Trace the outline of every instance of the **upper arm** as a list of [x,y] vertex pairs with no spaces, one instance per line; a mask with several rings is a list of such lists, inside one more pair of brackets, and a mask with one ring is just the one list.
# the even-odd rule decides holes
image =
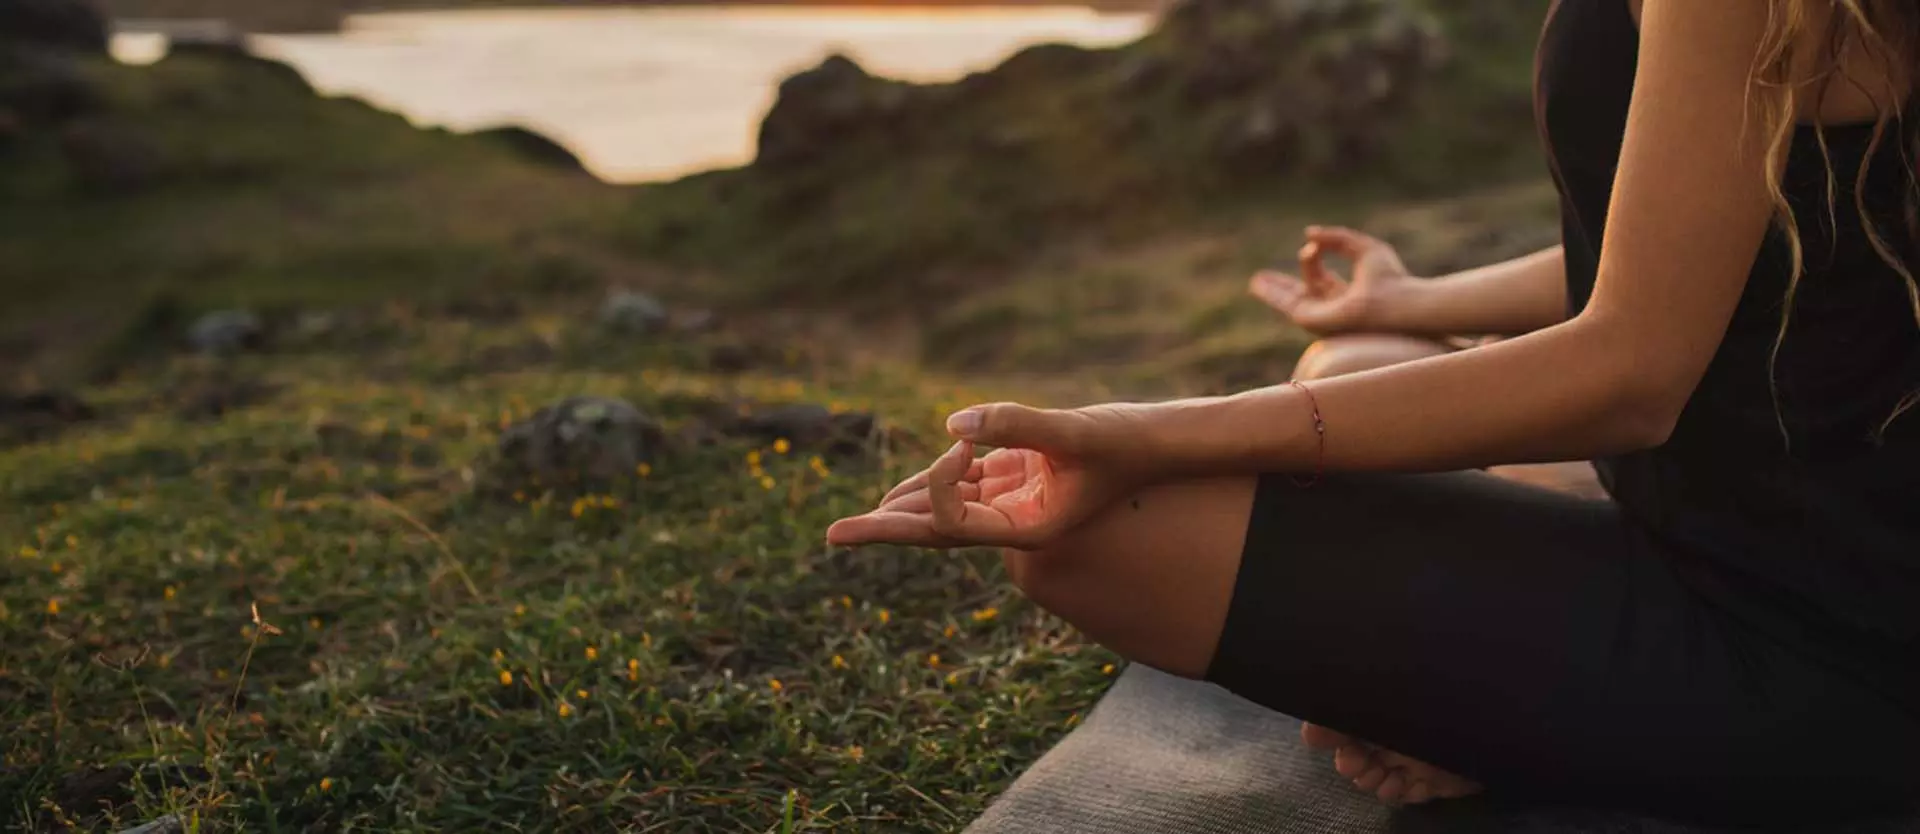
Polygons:
[[1719,347],[1765,236],[1772,210],[1765,182],[1764,127],[1748,107],[1751,70],[1766,23],[1766,3],[1710,3],[1697,0],[1645,0],[1639,67],[1614,188],[1594,296],[1581,317],[1611,336],[1609,348],[1624,351],[1655,407],[1676,417]]

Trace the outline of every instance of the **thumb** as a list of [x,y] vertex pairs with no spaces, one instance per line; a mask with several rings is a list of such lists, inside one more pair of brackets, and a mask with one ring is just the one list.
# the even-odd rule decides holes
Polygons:
[[1069,412],[1047,409],[1039,409],[1012,403],[1001,403],[968,408],[951,416],[947,425],[949,432],[958,438],[996,447],[1028,449],[1044,452],[1073,450],[1077,445],[1079,423]]

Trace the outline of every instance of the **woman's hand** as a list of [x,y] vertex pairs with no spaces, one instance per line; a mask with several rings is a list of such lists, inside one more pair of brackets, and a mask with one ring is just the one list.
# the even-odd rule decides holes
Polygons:
[[[1150,406],[1109,405],[1066,411],[1002,404],[971,408],[952,417],[948,429],[960,440],[926,470],[897,485],[872,512],[836,522],[827,533],[830,544],[845,545],[883,542],[941,548],[1000,546],[1036,551],[1153,480],[1157,464],[1151,451]],[[975,443],[1001,447],[980,460],[973,457]]]
[[[1250,280],[1250,292],[1304,329],[1319,336],[1385,331],[1381,305],[1414,280],[1393,248],[1385,242],[1351,229],[1315,226],[1307,228],[1308,241],[1299,252],[1301,277],[1274,271],[1261,271]],[[1328,253],[1344,257],[1353,264],[1353,281],[1345,281],[1324,263]]]

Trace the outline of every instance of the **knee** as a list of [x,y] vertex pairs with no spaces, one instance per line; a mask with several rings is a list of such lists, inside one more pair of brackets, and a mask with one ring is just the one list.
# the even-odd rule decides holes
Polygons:
[[1376,369],[1445,353],[1447,347],[1437,342],[1423,339],[1382,334],[1351,334],[1324,338],[1311,344],[1297,362],[1294,377],[1303,381],[1322,379]]
[[1307,381],[1318,380],[1371,369],[1377,366],[1369,362],[1364,345],[1354,337],[1332,336],[1313,342],[1302,354],[1296,365],[1294,376],[1297,380]]

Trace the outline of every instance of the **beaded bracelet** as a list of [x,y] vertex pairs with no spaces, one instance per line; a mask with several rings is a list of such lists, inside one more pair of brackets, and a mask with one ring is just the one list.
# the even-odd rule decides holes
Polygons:
[[1293,480],[1296,485],[1302,488],[1310,488],[1319,484],[1324,476],[1326,451],[1326,426],[1316,397],[1310,388],[1298,380],[1293,380],[1288,383],[1303,392],[1308,398],[1312,408],[1312,417],[1318,442],[1318,454],[1314,474],[1311,480],[1303,481],[1296,476]]

